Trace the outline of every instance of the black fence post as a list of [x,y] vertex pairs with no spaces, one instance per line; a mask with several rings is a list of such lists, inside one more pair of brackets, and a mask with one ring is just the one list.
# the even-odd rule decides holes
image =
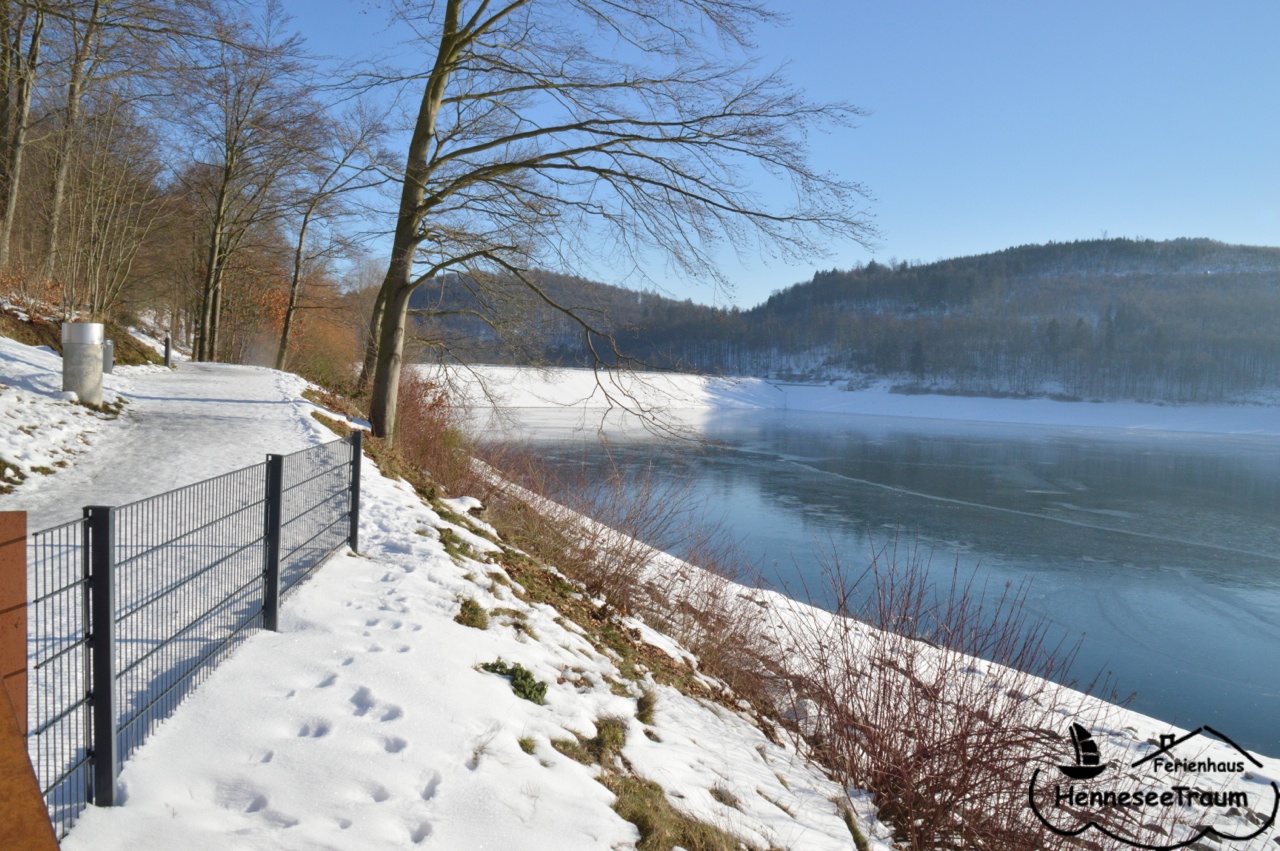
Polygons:
[[83,509],[87,524],[86,537],[91,596],[89,628],[92,659],[93,803],[98,806],[114,806],[118,775],[118,746],[116,730],[114,542],[114,510],[108,506],[90,506]]
[[362,445],[363,430],[355,429],[350,434],[352,449],[350,523],[348,542],[351,551],[359,553],[359,532],[360,490],[361,486],[360,477],[363,450]]
[[268,458],[267,469],[264,542],[265,546],[263,629],[269,631],[278,631],[279,625],[280,585],[280,558],[283,491],[283,455],[270,454]]

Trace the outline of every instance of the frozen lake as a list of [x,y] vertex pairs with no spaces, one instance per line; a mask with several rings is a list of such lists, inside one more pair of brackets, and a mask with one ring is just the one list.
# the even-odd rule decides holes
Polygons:
[[[1073,676],[1086,683],[1101,671],[1110,671],[1121,693],[1138,692],[1132,708],[1189,729],[1208,723],[1250,749],[1280,756],[1280,725],[1274,723],[1280,680],[1280,445],[1276,437],[1065,426],[987,423],[760,409],[699,412],[692,420],[714,449],[660,443],[633,429],[610,427],[612,457],[626,467],[652,466],[663,477],[686,477],[694,498],[713,505],[767,579],[793,589],[805,586],[820,603],[823,562],[834,552],[847,567],[861,568],[872,550],[898,539],[900,550],[914,546],[947,578],[955,564],[995,586],[1030,579],[1030,608],[1069,640],[1084,636]],[[514,431],[538,444],[540,454],[553,463],[588,462],[603,470],[607,461],[581,411],[522,408]]]

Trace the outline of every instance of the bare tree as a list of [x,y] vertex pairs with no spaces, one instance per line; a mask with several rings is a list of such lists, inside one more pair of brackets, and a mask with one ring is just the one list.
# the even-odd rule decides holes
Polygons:
[[195,167],[184,172],[188,190],[196,196],[205,221],[207,236],[200,285],[200,308],[194,354],[197,360],[217,360],[224,279],[232,259],[249,230],[280,213],[276,191],[297,162],[294,156],[305,134],[315,131],[312,116],[317,110],[306,79],[307,67],[298,35],[286,31],[286,18],[278,2],[270,0],[256,19],[246,20],[223,16],[210,23],[210,36],[196,44],[179,98],[188,106],[180,115],[182,127],[192,138]]
[[296,234],[287,303],[275,363],[277,369],[285,370],[291,333],[306,279],[314,268],[350,251],[351,243],[335,230],[335,226],[359,212],[352,196],[386,182],[391,157],[381,146],[387,130],[381,118],[365,107],[356,106],[339,118],[316,116],[321,125],[317,148],[299,152],[307,164],[295,183],[291,204],[296,224]]
[[129,283],[136,283],[135,259],[157,225],[164,208],[159,187],[163,165],[154,152],[160,147],[156,136],[127,107],[107,101],[86,118],[77,145],[59,153],[60,167],[68,173],[61,178],[67,208],[63,223],[67,245],[58,255],[63,291],[63,311],[69,316],[81,308],[98,319],[113,313]]
[[3,43],[0,47],[0,270],[7,270],[10,264],[10,249],[21,179],[31,107],[39,66],[44,33],[45,11],[40,7],[30,8],[11,0],[1,0],[0,5],[0,28],[3,32]]
[[[435,53],[431,67],[414,77],[422,86],[405,169],[389,264],[377,308],[371,413],[375,434],[393,437],[410,296],[421,283],[454,273],[478,283],[499,276],[520,281],[534,296],[578,322],[592,349],[613,343],[568,305],[556,304],[527,272],[539,266],[565,270],[606,259],[632,264],[658,255],[680,272],[724,282],[716,263],[722,249],[765,251],[791,257],[820,253],[825,240],[869,237],[861,186],[817,171],[807,162],[805,134],[818,127],[847,124],[859,111],[849,104],[812,103],[752,57],[751,30],[775,17],[757,0],[445,0],[397,5],[402,18]],[[790,182],[791,205],[770,205],[754,187],[767,178]],[[500,327],[503,315],[482,317]]]

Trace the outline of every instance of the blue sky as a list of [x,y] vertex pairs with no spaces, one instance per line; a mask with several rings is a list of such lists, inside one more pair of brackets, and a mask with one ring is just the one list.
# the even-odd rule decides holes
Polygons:
[[[788,26],[759,33],[760,54],[772,63],[789,63],[789,77],[815,98],[849,100],[870,112],[857,129],[812,139],[817,163],[872,190],[871,211],[882,234],[874,254],[855,244],[832,245],[830,256],[795,265],[725,260],[736,285],[733,301],[748,307],[777,289],[809,278],[815,269],[847,267],[868,259],[927,261],[1032,243],[1121,236],[1160,239],[1200,235],[1234,243],[1280,246],[1280,2],[1194,2],[1111,0],[1107,2],[926,2],[922,0],[799,0],[774,5],[791,16]],[[382,16],[368,0],[289,0],[296,24],[316,52],[355,56],[398,37],[382,28]],[[713,291],[671,280],[664,287],[670,294],[711,302]]]

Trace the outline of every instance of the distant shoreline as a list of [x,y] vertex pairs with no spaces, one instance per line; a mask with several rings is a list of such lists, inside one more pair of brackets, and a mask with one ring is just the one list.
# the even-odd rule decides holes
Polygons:
[[[1269,437],[1280,436],[1280,404],[1184,405],[1167,403],[1062,401],[1046,398],[999,398],[936,394],[908,394],[890,391],[893,382],[886,380],[859,390],[846,391],[839,385],[805,385],[773,382],[758,378],[726,378],[674,373],[630,373],[615,378],[603,372],[598,375],[617,399],[629,394],[645,407],[667,412],[684,422],[717,410],[786,410],[944,421],[1073,428]],[[572,408],[586,412],[607,410],[609,401],[591,369],[477,366],[451,371],[451,378],[474,409]]]

